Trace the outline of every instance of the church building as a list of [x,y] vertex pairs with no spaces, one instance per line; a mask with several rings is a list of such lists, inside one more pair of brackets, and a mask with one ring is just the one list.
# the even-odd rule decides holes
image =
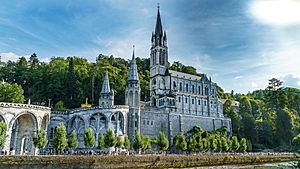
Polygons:
[[131,140],[133,140],[135,131],[151,137],[156,137],[162,130],[167,136],[171,142],[177,133],[186,132],[195,126],[200,126],[202,129],[210,131],[215,130],[224,126],[231,132],[231,120],[223,116],[223,105],[217,94],[216,87],[218,85],[205,75],[198,76],[175,71],[169,69],[167,35],[163,28],[159,9],[158,7],[156,25],[151,38],[150,61],[150,100],[142,105],[140,96],[141,90],[134,50],[133,51],[129,74],[127,79],[125,95],[125,105],[114,105],[114,92],[110,88],[108,73],[106,72],[100,94],[99,103],[98,107],[83,108],[77,109],[67,112],[52,112],[50,123],[48,130],[50,140],[52,139],[54,130],[59,123],[63,123],[67,128],[68,135],[75,129],[78,135],[79,148],[84,148],[84,143],[83,139],[86,129],[90,127],[95,135],[97,147],[99,135],[105,133],[109,127],[118,135],[123,136],[127,134]]

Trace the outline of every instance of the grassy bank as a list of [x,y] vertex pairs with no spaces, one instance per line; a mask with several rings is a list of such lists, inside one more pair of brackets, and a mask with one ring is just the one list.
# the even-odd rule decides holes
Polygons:
[[166,156],[162,155],[161,156],[155,155],[151,155],[147,156],[0,156],[0,168],[20,169],[74,169],[89,169],[120,168],[172,168],[195,167],[205,166],[228,165],[249,165],[256,164],[277,162],[294,161],[300,160],[300,157],[293,155],[278,155],[274,156],[270,155],[214,155],[192,155],[188,156],[182,155],[170,155]]

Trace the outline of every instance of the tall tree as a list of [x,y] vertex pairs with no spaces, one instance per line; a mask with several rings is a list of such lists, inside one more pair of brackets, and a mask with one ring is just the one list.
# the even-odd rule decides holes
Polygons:
[[233,152],[237,152],[238,151],[240,146],[238,140],[236,136],[233,136],[231,139],[231,149]]
[[130,150],[130,146],[131,144],[129,139],[127,135],[125,135],[124,138],[124,148],[128,150]]
[[70,136],[68,144],[69,148],[76,149],[78,146],[78,140],[77,139],[76,130],[74,129],[70,135]]
[[239,146],[240,144],[239,151],[241,152],[245,152],[247,149],[247,142],[245,138],[242,138],[240,141]]
[[95,138],[93,132],[94,131],[90,128],[87,128],[86,132],[84,136],[84,145],[88,148],[90,148],[94,146],[95,144]]
[[45,148],[45,146],[46,146],[48,142],[47,138],[47,134],[45,130],[41,129],[42,130],[37,130],[36,136],[35,134],[33,137],[33,143],[36,148],[41,149]]
[[133,149],[136,151],[140,151],[142,149],[143,145],[143,141],[139,133],[138,132],[137,130],[135,133],[135,136],[133,142]]
[[122,148],[123,146],[123,142],[121,137],[119,136],[117,136],[116,139],[116,143],[115,147],[118,148]]
[[105,148],[106,147],[105,143],[105,139],[103,134],[101,134],[98,139],[98,148],[101,150]]
[[185,135],[182,133],[180,133],[175,136],[176,137],[175,142],[175,146],[177,150],[181,151],[185,151],[187,148],[187,144]]
[[15,83],[14,84],[10,84],[5,82],[1,84],[0,85],[0,102],[4,102],[19,103],[23,103],[25,99],[24,98],[24,92],[21,86]]
[[115,135],[112,129],[110,127],[107,131],[107,133],[105,135],[105,142],[106,148],[115,147],[116,144],[116,140]]
[[159,150],[164,151],[166,151],[169,147],[169,143],[168,139],[165,134],[161,131],[160,131],[158,136],[157,139],[157,145],[159,149]]
[[141,134],[142,143],[143,141],[142,151],[146,152],[151,150],[152,148],[151,140],[148,136],[142,135]]
[[4,121],[0,121],[0,147],[3,147],[5,143],[6,139],[6,135],[7,127],[5,122]]
[[275,120],[276,130],[275,135],[277,142],[276,140],[277,145],[285,144],[289,144],[291,143],[292,135],[292,130],[293,124],[292,126],[292,121],[290,113],[288,109],[283,109],[285,110],[279,110],[281,111],[277,112],[277,116]]
[[61,123],[62,124],[59,124],[55,130],[53,139],[52,140],[52,144],[58,154],[62,153],[60,152],[62,151],[67,147],[68,143],[67,137],[66,130],[65,126]]

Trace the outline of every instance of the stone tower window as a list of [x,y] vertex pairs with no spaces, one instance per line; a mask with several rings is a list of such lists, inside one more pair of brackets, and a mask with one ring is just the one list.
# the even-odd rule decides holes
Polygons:
[[189,92],[188,88],[188,84],[186,84],[186,92]]
[[179,90],[182,91],[182,83],[180,81]]

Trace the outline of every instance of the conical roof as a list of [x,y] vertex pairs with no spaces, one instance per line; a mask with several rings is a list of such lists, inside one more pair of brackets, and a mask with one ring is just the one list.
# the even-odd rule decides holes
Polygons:
[[101,94],[102,93],[110,93],[111,92],[110,89],[109,81],[107,69],[106,72],[102,86]]
[[131,81],[134,80],[139,80],[138,78],[138,74],[136,62],[134,50],[134,45],[133,48],[133,52],[132,59],[130,64],[130,68],[128,78],[127,80]]

